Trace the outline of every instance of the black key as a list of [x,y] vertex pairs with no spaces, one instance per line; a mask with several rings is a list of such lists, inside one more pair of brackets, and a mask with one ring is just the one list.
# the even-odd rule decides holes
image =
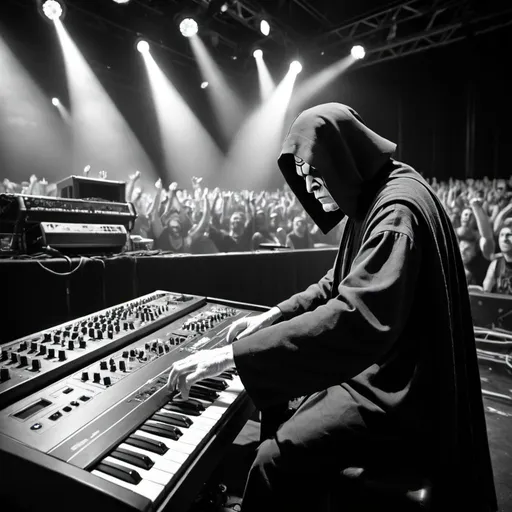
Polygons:
[[223,391],[227,389],[228,385],[225,381],[221,379],[211,378],[206,378],[202,380],[197,383],[211,389],[218,391]]
[[[185,421],[181,421],[173,416],[170,414],[156,413],[149,419],[151,419],[155,421],[159,421],[166,424],[178,427],[181,426],[187,428],[190,426]],[[191,420],[189,420],[190,422],[191,424]]]
[[164,406],[164,407],[167,411],[183,413],[192,416],[200,416],[202,411],[197,409],[188,408],[184,406],[184,402],[180,402],[182,403],[172,403]]
[[182,433],[180,430],[175,427],[168,425],[162,424],[158,425],[154,424],[145,424],[139,427],[139,429],[145,432],[153,434],[157,436],[164,437],[173,440],[178,440]]
[[125,462],[146,470],[149,470],[155,463],[146,455],[131,451],[124,448],[117,447],[110,455],[111,457],[116,458]]
[[200,399],[206,401],[213,402],[217,399],[219,395],[218,393],[203,387],[197,385],[193,385],[189,392],[189,396],[193,398]]
[[164,413],[160,414],[163,415],[168,418],[172,418],[173,422],[174,420],[174,425],[186,428],[190,427],[193,423],[193,422],[189,417],[181,415],[182,414],[176,414],[173,412],[168,412]]
[[233,374],[226,371],[220,374],[219,373],[219,377],[221,377],[225,379],[232,380],[233,380]]
[[181,404],[185,407],[189,409],[199,410],[197,411],[201,412],[205,410],[203,403],[198,400],[192,399],[194,398],[189,398],[188,400],[184,400],[180,397],[178,398],[176,397],[172,399],[171,403],[174,404]]
[[142,479],[138,472],[134,470],[115,464],[111,462],[107,462],[103,461],[97,465],[95,469],[99,471],[134,485],[137,485]]
[[214,399],[210,396],[202,393],[196,389],[194,390],[190,390],[189,395],[190,397],[202,400],[206,402],[214,403]]
[[125,440],[125,443],[156,454],[163,455],[168,451],[168,447],[162,442],[147,438],[136,434],[133,434]]

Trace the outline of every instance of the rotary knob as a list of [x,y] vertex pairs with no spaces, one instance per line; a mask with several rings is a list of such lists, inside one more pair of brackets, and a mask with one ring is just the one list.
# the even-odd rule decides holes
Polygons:
[[32,371],[39,371],[41,368],[41,363],[39,359],[33,359],[32,362]]

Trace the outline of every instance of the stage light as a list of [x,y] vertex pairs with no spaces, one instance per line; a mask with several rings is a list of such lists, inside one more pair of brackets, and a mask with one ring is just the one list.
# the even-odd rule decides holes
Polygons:
[[253,57],[256,59],[261,59],[263,56],[263,51],[260,49],[255,49],[253,53]]
[[203,81],[201,84],[201,88],[204,89],[208,87],[209,83],[207,81]]
[[295,60],[296,61],[292,61],[290,65],[290,70],[296,73],[297,74],[301,72],[302,71],[302,67],[301,63]]
[[180,31],[183,36],[186,37],[191,37],[197,34],[198,30],[198,25],[196,21],[194,19],[190,18],[186,18],[181,21],[181,22],[179,26]]
[[113,0],[115,3],[120,4],[126,4],[130,2],[130,0]]
[[58,106],[60,105],[60,100],[58,98],[54,97],[53,99],[52,97],[52,104],[57,107]]
[[60,19],[63,13],[63,8],[60,2],[53,0],[46,0],[42,6],[42,11],[46,17],[52,21],[56,21],[56,20]]
[[228,10],[229,6],[227,2],[225,2],[221,5],[220,10],[223,14],[224,13]]
[[260,31],[264,36],[268,36],[270,32],[270,24],[265,20],[261,20],[260,25]]
[[359,45],[356,45],[352,47],[351,52],[352,57],[357,60],[363,59],[365,56],[365,50],[363,46]]
[[137,50],[141,53],[147,53],[150,51],[150,47],[148,42],[144,40],[142,40],[138,42],[136,46]]

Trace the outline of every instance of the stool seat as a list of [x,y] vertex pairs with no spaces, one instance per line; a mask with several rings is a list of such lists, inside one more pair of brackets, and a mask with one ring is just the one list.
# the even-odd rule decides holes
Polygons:
[[388,469],[384,468],[372,469],[357,467],[348,467],[341,471],[339,480],[340,488],[336,491],[336,495],[334,511],[353,512],[364,512],[368,511],[375,512],[392,510],[394,512],[431,512],[432,492],[432,483],[428,478],[407,471],[399,472],[395,469]]

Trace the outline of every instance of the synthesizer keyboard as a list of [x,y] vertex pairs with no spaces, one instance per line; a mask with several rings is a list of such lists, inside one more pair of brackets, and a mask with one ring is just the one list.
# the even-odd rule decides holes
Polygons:
[[[223,450],[234,438],[254,409],[235,370],[228,371],[215,378],[206,379],[193,386],[190,399],[185,401],[177,393],[169,394],[166,388],[169,369],[173,362],[199,350],[223,346],[228,328],[236,319],[262,311],[266,308],[214,299],[157,291],[152,294],[13,342],[3,348],[2,354],[6,353],[0,371],[9,370],[10,378],[0,383],[0,465],[9,469],[0,488],[0,499],[14,510],[30,510],[43,504],[56,510],[67,510],[71,504],[47,492],[49,484],[54,492],[59,489],[73,501],[73,510],[89,510],[96,507],[107,510],[134,511],[166,510],[186,512],[209,474],[222,457]],[[34,373],[30,364],[11,363],[14,354],[25,353],[32,347],[37,355],[43,346],[51,347],[54,343],[64,347],[65,358],[55,357],[47,361]],[[28,496],[22,489],[28,480],[33,491]],[[81,336],[77,349],[68,347]],[[78,353],[81,341],[86,341],[82,353]]]

